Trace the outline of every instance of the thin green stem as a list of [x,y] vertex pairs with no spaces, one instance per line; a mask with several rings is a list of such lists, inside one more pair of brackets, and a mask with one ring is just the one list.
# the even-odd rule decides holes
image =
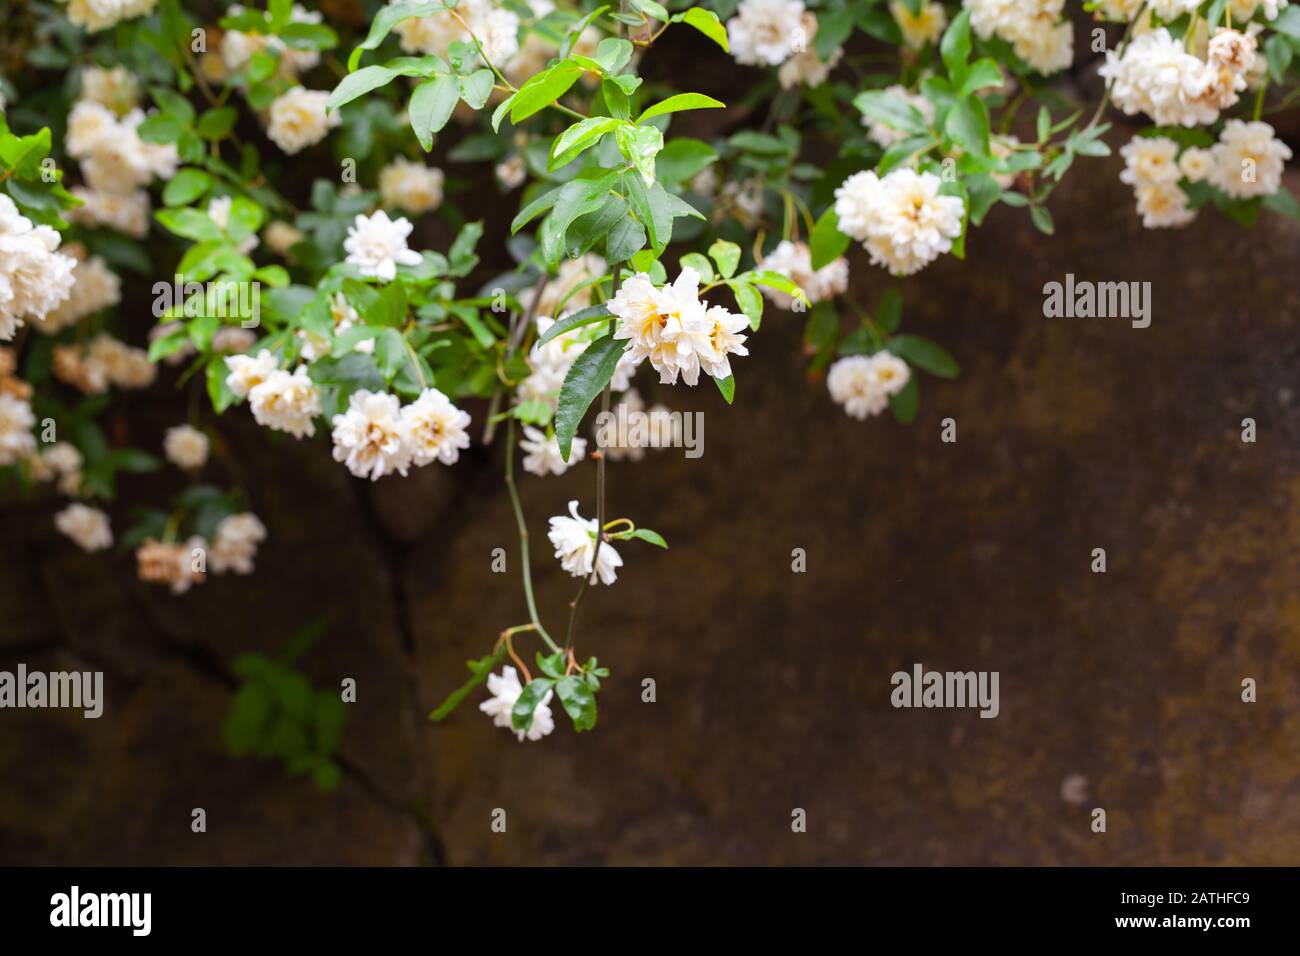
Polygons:
[[529,536],[514,477],[514,419],[510,418],[507,425],[507,439],[505,476],[519,535],[521,564],[523,585],[531,622],[537,631],[554,653],[560,650],[540,621],[536,607],[531,576],[529,548]]

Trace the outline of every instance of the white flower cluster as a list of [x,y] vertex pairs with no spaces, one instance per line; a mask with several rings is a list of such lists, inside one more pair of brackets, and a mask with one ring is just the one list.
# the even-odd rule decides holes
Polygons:
[[392,221],[382,209],[368,217],[359,213],[348,230],[344,245],[347,263],[357,266],[362,275],[376,277],[389,282],[396,278],[396,265],[415,265],[421,262],[420,254],[408,248],[407,239],[414,226],[404,216]]
[[352,394],[347,412],[333,417],[334,458],[345,463],[352,475],[373,480],[395,472],[404,476],[412,465],[423,466],[436,461],[446,464],[456,463],[461,450],[469,447],[469,415],[453,405],[446,395],[434,388],[425,388],[413,403],[403,406],[396,395],[360,390]]
[[80,451],[69,442],[55,442],[47,447],[39,456],[34,455],[29,459],[33,472],[33,477],[39,481],[55,481],[57,490],[63,495],[74,496],[80,492],[83,475],[82,470],[84,459]]
[[71,243],[62,250],[76,260],[72,275],[73,283],[68,298],[44,316],[33,320],[32,325],[42,334],[53,335],[76,324],[82,318],[119,303],[121,296],[121,280],[98,256],[88,257],[85,248],[78,243]]
[[618,568],[622,566],[623,559],[608,541],[601,542],[597,556],[597,543],[598,525],[596,519],[583,519],[578,511],[578,501],[569,501],[570,516],[555,516],[550,518],[548,537],[555,549],[555,557],[560,560],[562,567],[574,577],[587,577],[591,584],[599,582],[608,586],[615,582]]
[[648,358],[664,384],[675,384],[679,376],[690,386],[697,384],[701,370],[719,380],[732,376],[729,355],[748,356],[743,330],[748,328],[748,319],[719,306],[709,306],[698,297],[699,274],[691,268],[685,268],[673,283],[657,289],[645,273],[639,273],[623,282],[608,308],[618,320],[613,337],[630,341],[627,354],[635,366]]
[[165,433],[163,443],[164,453],[167,459],[181,468],[188,470],[200,469],[206,462],[209,454],[209,440],[206,434],[190,425],[181,425],[169,428]]
[[10,394],[0,392],[0,466],[11,465],[28,458],[34,453],[36,445],[32,429],[35,425],[36,420],[28,401]]
[[826,61],[820,60],[812,45],[819,27],[816,18],[812,12],[804,12],[801,18],[802,35],[799,43],[791,56],[778,68],[778,81],[783,89],[792,89],[802,84],[813,88],[825,82],[831,71],[839,62],[843,54],[842,47],[835,47]]
[[[848,260],[841,256],[816,271],[812,269],[811,250],[806,243],[783,240],[758,264],[760,269],[776,272],[791,279],[803,290],[809,302],[814,303],[831,298],[845,292],[848,286]],[[764,287],[763,294],[780,308],[791,311],[795,300],[788,294]]]
[[68,0],[67,17],[75,25],[82,27],[88,32],[98,32],[112,27],[122,21],[148,15],[154,11],[157,0]]
[[291,373],[280,368],[276,356],[264,348],[256,356],[236,355],[226,357],[225,361],[229,372],[225,382],[235,396],[247,399],[254,418],[260,425],[299,437],[315,435],[314,420],[321,412],[319,391],[309,377],[306,366],[300,365]]
[[[646,447],[658,449],[681,445],[682,427],[682,416],[673,414],[667,406],[659,402],[647,410],[638,389],[631,388],[620,397],[618,405],[612,409],[612,417],[604,427],[596,425],[597,441],[607,459],[613,461],[621,460],[640,461],[644,458]],[[640,426],[639,416],[643,412],[645,416],[644,428]]]
[[1290,147],[1276,137],[1272,126],[1260,121],[1248,122],[1232,118],[1225,124],[1218,141],[1212,148],[1187,147],[1179,154],[1179,144],[1166,137],[1135,137],[1119,151],[1127,163],[1119,178],[1134,187],[1138,211],[1146,228],[1179,227],[1191,222],[1196,214],[1179,182],[1184,179],[1190,183],[1207,182],[1234,199],[1246,199],[1273,194],[1279,190],[1286,160],[1293,156]]
[[[343,335],[361,321],[359,314],[348,301],[344,293],[340,291],[333,294],[330,300],[330,310],[334,325],[334,336]],[[333,344],[329,337],[317,335],[305,329],[299,329],[297,335],[302,340],[301,359],[311,362],[330,354]],[[370,337],[357,342],[353,347],[353,351],[373,355],[376,341]]]
[[283,152],[291,155],[320,142],[327,136],[330,130],[340,125],[341,117],[337,111],[327,113],[326,106],[329,95],[327,91],[310,90],[300,86],[295,86],[276,98],[270,105],[267,135]]
[[82,99],[75,104],[68,118],[66,145],[69,155],[80,160],[83,177],[91,189],[118,195],[127,195],[149,184],[154,177],[168,179],[175,175],[180,162],[175,145],[147,143],[138,136],[138,129],[145,119],[145,113],[136,107],[120,118],[109,108],[89,99]]
[[842,233],[862,242],[870,254],[872,263],[883,266],[895,275],[912,275],[943,253],[950,251],[953,239],[961,235],[964,204],[960,197],[940,195],[941,181],[935,174],[897,167],[882,179],[873,171],[859,172],[848,178],[836,191],[835,211]]
[[1016,55],[1040,73],[1046,75],[1068,68],[1073,60],[1073,24],[1064,15],[1064,0],[964,0],[963,6],[971,12],[971,27],[980,38],[986,40],[995,35],[1011,44]]
[[910,368],[900,359],[885,350],[870,356],[855,355],[839,359],[830,367],[827,377],[828,390],[833,401],[844,406],[850,416],[861,419],[879,414],[888,406],[890,397],[905,387],[910,378]]
[[113,538],[109,518],[105,512],[78,502],[73,502],[55,515],[54,523],[57,530],[75,542],[84,552],[95,552],[112,546]]
[[379,176],[379,186],[383,205],[398,208],[416,215],[431,211],[441,205],[443,198],[444,175],[442,171],[419,162],[414,162],[399,157],[382,169]]
[[802,0],[741,0],[734,16],[726,23],[730,52],[738,64],[760,66],[779,66],[800,50],[807,50],[811,41],[803,21],[805,9]]
[[0,193],[0,341],[10,341],[24,320],[40,321],[69,297],[74,281],[75,259],[57,252],[62,238],[53,228],[43,225],[37,226],[20,213],[10,197]]
[[267,536],[266,528],[259,518],[251,513],[240,513],[227,516],[219,524],[208,551],[208,560],[212,571],[219,574],[231,571],[240,574],[250,574],[254,569],[254,560],[260,544]]
[[83,70],[81,77],[82,99],[97,103],[111,110],[119,116],[124,115],[137,106],[140,94],[139,82],[133,73],[123,66],[119,65],[111,68],[88,67]]
[[554,719],[549,705],[554,693],[549,690],[534,711],[531,727],[528,731],[513,731],[511,714],[514,706],[523,690],[515,668],[508,665],[503,667],[501,675],[489,674],[487,681],[487,688],[492,697],[480,704],[480,711],[493,718],[494,726],[510,729],[516,734],[520,742],[526,740],[537,741],[554,731]]
[[1110,83],[1112,101],[1126,114],[1146,113],[1157,125],[1179,125],[1189,127],[1214,123],[1220,112],[1237,102],[1255,62],[1257,42],[1253,36],[1233,30],[1220,30],[1208,44],[1208,60],[1203,60],[1186,50],[1183,43],[1162,27],[1141,34],[1126,45],[1121,53],[1111,50],[1098,73]]
[[99,333],[86,345],[56,346],[53,352],[53,373],[55,377],[87,394],[102,394],[111,384],[123,389],[142,389],[152,384],[156,377],[156,368],[149,360],[146,350],[129,346],[106,333]]
[[[495,4],[492,0],[462,0],[455,8],[455,16],[446,11],[438,11],[429,16],[404,19],[393,28],[399,37],[401,49],[409,54],[434,54],[445,57],[453,43],[459,41],[469,44],[473,41],[461,21],[467,26],[482,47],[484,55],[499,69],[519,51],[518,34],[520,22],[516,14]],[[389,0],[396,4],[402,0]]]

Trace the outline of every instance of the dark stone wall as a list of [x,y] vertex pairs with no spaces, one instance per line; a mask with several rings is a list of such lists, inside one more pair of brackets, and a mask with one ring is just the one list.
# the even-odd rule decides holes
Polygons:
[[[957,383],[925,379],[916,424],[849,420],[803,372],[798,318],[771,310],[738,371],[737,405],[727,409],[712,388],[666,390],[670,405],[705,412],[705,456],[692,462],[673,450],[610,466],[610,510],[663,532],[671,551],[627,543],[619,583],[591,591],[581,611],[579,649],[611,666],[596,732],[521,745],[475,711],[481,693],[438,727],[422,719],[504,627],[524,620],[511,516],[500,478],[501,447],[477,448],[460,464],[370,486],[350,479],[321,443],[270,440],[238,411],[220,423],[271,533],[252,578],[217,577],[180,599],[136,582],[129,558],[81,555],[51,529],[54,500],[7,504],[0,536],[0,663],[107,670],[108,708],[98,722],[51,710],[0,714],[0,859],[7,863],[649,863],[1164,864],[1295,863],[1300,815],[1300,647],[1297,369],[1296,225],[1268,215],[1249,233],[1207,214],[1185,232],[1143,232],[1113,158],[1082,165],[1058,195],[1056,237],[1034,234],[1018,210],[996,209],[963,263],[948,257],[906,284],[905,328],[945,342],[964,365]],[[322,687],[356,677],[360,696],[344,739],[344,784],[330,795],[270,764],[227,757],[218,732],[233,686],[228,661],[243,650],[276,651],[299,626],[324,612],[336,623],[302,665]],[[575,496],[591,511],[595,472],[589,462],[560,478],[521,476],[543,616],[559,629],[574,587],[545,547],[545,519]],[[889,675],[918,661],[931,669],[1000,671],[1001,715],[892,709]],[[1142,331],[1121,320],[1043,319],[1041,286],[1068,273],[1094,280],[1151,280],[1154,321]],[[870,307],[890,280],[855,256],[851,294]],[[1061,798],[1064,778],[1087,777],[1082,806]],[[167,423],[165,390],[134,414]],[[510,550],[510,574],[491,573],[491,550]],[[1091,807],[1107,809],[1108,833],[1089,832]],[[209,833],[191,834],[189,811],[207,809]],[[808,834],[790,833],[792,808],[807,809]],[[1259,703],[1241,703],[1239,682],[1257,679]],[[1107,549],[1108,573],[1090,573],[1092,548]],[[1258,443],[1239,440],[1244,416],[1259,421]],[[508,811],[507,835],[488,830],[495,807]],[[793,547],[807,549],[808,573],[790,572]],[[640,702],[641,678],[657,680],[658,702]],[[944,417],[957,420],[957,444],[939,442]]]

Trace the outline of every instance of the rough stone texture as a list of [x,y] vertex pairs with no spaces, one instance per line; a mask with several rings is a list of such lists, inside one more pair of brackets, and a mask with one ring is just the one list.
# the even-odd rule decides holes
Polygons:
[[[1184,232],[1143,232],[1114,159],[1080,163],[1053,200],[1058,235],[1037,235],[1020,209],[995,208],[964,264],[947,257],[904,285],[905,327],[946,344],[964,366],[955,384],[925,378],[915,425],[849,420],[804,373],[799,318],[770,310],[749,359],[739,360],[737,405],[727,409],[711,386],[662,393],[674,408],[705,411],[705,457],[690,462],[673,450],[610,466],[610,509],[664,533],[670,552],[630,543],[617,587],[591,591],[580,613],[578,648],[610,666],[597,732],[521,745],[475,711],[482,692],[435,728],[422,719],[505,627],[525,620],[512,519],[500,477],[501,447],[472,449],[455,469],[425,468],[406,481],[353,482],[319,443],[277,440],[234,412],[220,426],[270,534],[254,577],[213,580],[180,599],[137,583],[128,557],[83,556],[52,531],[53,500],[4,504],[0,526],[0,665],[106,670],[109,707],[98,722],[59,711],[0,711],[0,863],[494,863],[1293,864],[1299,859],[1300,555],[1300,418],[1295,403],[1298,226],[1267,214],[1247,233],[1209,212]],[[326,614],[334,625],[301,665],[321,687],[355,677],[360,691],[344,741],[345,782],[329,796],[273,765],[227,757],[218,732],[233,688],[230,659],[250,649],[274,654],[303,625]],[[544,520],[575,497],[593,511],[594,468],[588,462],[562,478],[520,477],[543,616],[560,631],[575,584],[548,554]],[[1000,671],[1001,715],[891,709],[890,674],[919,662],[932,669]],[[1155,318],[1145,331],[1118,319],[1043,319],[1042,285],[1070,272],[1082,279],[1152,281]],[[131,442],[153,448],[176,412],[162,388],[131,407]],[[163,501],[179,487],[174,472],[133,481],[114,512]],[[892,281],[855,252],[852,295],[870,309]],[[1084,804],[1062,800],[1064,778],[1087,777]],[[1108,833],[1089,832],[1091,807],[1107,809]],[[1259,703],[1240,702],[1240,680],[1258,680]],[[192,808],[208,811],[208,834],[189,832]],[[509,574],[491,572],[493,548],[509,550]],[[1243,417],[1258,420],[1258,443],[1240,442]],[[489,832],[492,809],[507,810],[508,833]],[[1094,547],[1107,549],[1108,573],[1090,573]],[[807,810],[808,833],[791,833],[791,809]],[[807,549],[808,573],[790,572],[794,547]],[[938,440],[946,417],[957,421],[957,444]],[[641,703],[644,677],[657,681],[657,703]],[[490,236],[511,210],[486,208]]]

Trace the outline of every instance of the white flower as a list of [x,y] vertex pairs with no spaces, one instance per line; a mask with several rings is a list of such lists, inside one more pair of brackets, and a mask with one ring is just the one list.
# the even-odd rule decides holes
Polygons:
[[95,102],[120,115],[127,113],[137,105],[140,93],[138,79],[122,65],[111,68],[86,67],[81,74],[82,99]]
[[[264,50],[278,57],[280,75],[292,79],[302,72],[312,69],[319,63],[320,57],[319,51],[312,49],[296,49],[288,46],[278,37],[272,34],[247,33],[232,30],[222,34],[220,51],[221,61],[227,71],[238,71],[245,67],[255,53]],[[297,3],[292,8],[290,23],[318,24],[322,22],[322,13],[310,12]],[[227,11],[228,15],[236,16],[246,11],[241,4],[233,4]]]
[[333,455],[336,461],[344,462],[353,475],[374,480],[394,472],[405,475],[411,464],[413,453],[407,423],[403,420],[399,399],[391,394],[371,392],[363,389],[352,394],[347,412],[333,417]]
[[338,111],[327,113],[326,106],[329,94],[324,91],[307,90],[299,85],[282,94],[272,102],[269,111],[268,137],[285,153],[295,154],[307,147],[320,142],[328,135],[329,130],[341,124]]
[[1150,137],[1135,136],[1119,151],[1127,165],[1120,175],[1121,181],[1136,186],[1157,183],[1176,183],[1181,176],[1177,154],[1179,146],[1175,141],[1165,137]]
[[60,244],[60,234],[48,226],[37,226],[20,214],[11,197],[0,193],[0,341],[10,340],[25,319],[40,321],[68,297],[73,285],[76,260],[69,256],[56,252]]
[[251,389],[248,396],[252,413],[257,423],[274,430],[284,431],[297,437],[310,436],[315,434],[314,418],[321,413],[319,392],[309,376],[306,366],[299,365],[292,374],[283,370],[275,370],[265,380]]
[[[887,148],[908,138],[913,134],[889,125],[882,121],[873,120],[864,115],[861,122],[868,127],[868,137],[883,148]],[[928,124],[933,121],[935,113],[934,105],[924,96],[910,92],[905,86],[895,84],[881,91],[895,99],[906,103],[916,108]]]
[[1200,182],[1206,180],[1214,169],[1215,161],[1212,149],[1190,147],[1182,153],[1178,160],[1179,171],[1189,182]]
[[1175,20],[1184,14],[1193,11],[1199,4],[1201,0],[1150,0],[1150,7],[1163,21],[1168,22]]
[[[791,279],[802,289],[812,304],[846,292],[848,281],[848,260],[841,256],[816,271],[812,270],[811,251],[806,243],[783,240],[760,263],[760,269],[776,272]],[[781,309],[790,310],[794,303],[793,297],[785,293],[764,287],[762,293]]]
[[792,89],[802,84],[813,88],[825,82],[831,71],[839,62],[843,53],[842,47],[836,47],[825,62],[820,59],[812,46],[817,30],[817,21],[815,15],[810,12],[805,12],[801,20],[804,37],[800,48],[778,68],[778,81],[783,89]]
[[443,201],[444,175],[442,171],[419,162],[411,162],[400,156],[380,171],[379,182],[382,201],[385,206],[400,208],[413,214],[419,214],[436,209]]
[[738,64],[779,66],[795,52],[794,47],[807,48],[808,39],[802,25],[804,5],[800,0],[741,0],[736,10],[736,15],[726,23],[731,54]]
[[1218,143],[1212,149],[1214,167],[1207,181],[1230,196],[1239,199],[1273,194],[1281,188],[1281,179],[1286,160],[1293,156],[1290,147],[1276,138],[1272,126],[1262,121],[1247,122],[1237,119],[1230,119],[1225,124]]
[[112,545],[113,539],[108,516],[103,511],[78,503],[72,503],[55,515],[54,522],[57,530],[74,541],[83,551],[92,552],[108,548]]
[[264,230],[263,235],[268,247],[279,256],[288,257],[293,246],[305,240],[306,236],[302,231],[282,220],[273,220]]
[[35,424],[35,417],[28,402],[5,393],[0,393],[0,466],[10,465],[31,455],[36,448],[35,439],[31,430]]
[[278,361],[273,353],[263,348],[255,357],[244,355],[231,355],[224,359],[229,372],[225,382],[234,395],[240,398],[246,398],[253,388],[264,382],[279,369]]
[[904,388],[910,378],[910,370],[904,362],[888,352],[882,351],[872,356],[851,356],[839,359],[831,367],[827,376],[827,384],[832,400],[843,405],[850,416],[860,419],[879,414],[888,406],[890,396]]
[[59,475],[59,490],[66,494],[75,494],[80,485],[82,467],[85,461],[77,447],[66,441],[52,443],[41,455],[41,462],[51,475]]
[[123,20],[149,15],[154,9],[157,0],[69,0],[67,11],[68,19],[74,24],[82,27],[89,32],[97,32],[110,28]]
[[548,691],[533,712],[532,724],[527,732],[513,729],[511,716],[513,708],[523,690],[514,667],[505,665],[501,675],[488,674],[487,687],[493,698],[480,703],[480,710],[493,718],[493,725],[513,730],[520,742],[525,740],[536,741],[552,732],[554,728],[553,715],[548,705],[553,696],[553,691]]
[[[1185,50],[1182,41],[1173,38],[1164,27],[1139,35],[1124,46],[1122,55],[1108,50],[1106,62],[1098,73],[1110,82],[1112,101],[1126,114],[1146,113],[1157,125],[1180,125],[1190,127],[1214,122],[1221,107],[1235,102],[1236,94],[1231,88],[1226,91],[1217,89],[1218,71]],[[1231,102],[1223,102],[1227,93],[1231,93]]]
[[1249,73],[1254,65],[1258,43],[1254,35],[1227,28],[1220,28],[1210,40],[1207,49],[1208,60],[1215,65],[1241,75]]
[[425,388],[415,401],[401,409],[401,418],[408,436],[413,464],[421,466],[437,460],[449,465],[457,462],[460,450],[470,447],[470,440],[467,430],[471,420],[468,413],[454,406],[447,396],[435,388]]
[[721,306],[711,306],[705,313],[705,334],[708,343],[707,347],[696,351],[703,370],[716,379],[725,379],[731,377],[732,373],[728,356],[732,354],[746,357],[749,353],[744,344],[747,336],[738,333],[749,328],[749,319],[742,314],[733,313]]
[[167,429],[163,443],[165,455],[169,461],[184,469],[199,469],[206,463],[209,453],[209,439],[204,433],[188,425],[181,425]]
[[175,575],[170,582],[171,593],[177,595],[187,593],[193,584],[202,582],[206,579],[207,541],[200,536],[195,535],[177,545],[175,550],[176,570]]
[[520,441],[520,448],[526,453],[522,463],[525,470],[535,475],[544,476],[548,474],[561,475],[584,457],[587,445],[586,439],[579,437],[573,437],[568,463],[563,459],[557,438],[553,435],[548,436],[535,427],[525,425],[524,436]]
[[526,179],[527,173],[525,161],[520,154],[515,153],[496,165],[494,171],[499,182],[508,190],[512,190],[523,184]]
[[122,195],[75,186],[70,192],[83,204],[67,211],[67,217],[74,221],[96,226],[104,226],[141,240],[147,235],[150,226],[151,204],[148,192],[142,189]]
[[81,160],[84,178],[93,191],[127,197],[156,177],[172,178],[180,164],[176,145],[147,143],[139,137],[138,129],[146,117],[142,110],[133,108],[120,119],[110,110],[97,102],[82,100],[75,104],[68,118],[68,131],[65,141],[69,154]]
[[1103,17],[1110,20],[1130,21],[1143,7],[1147,0],[1101,0],[1099,10]]
[[251,574],[254,568],[253,562],[260,544],[267,536],[266,528],[257,516],[251,513],[241,513],[228,516],[219,523],[207,556],[215,574],[230,571],[241,574]]
[[903,37],[904,45],[913,50],[920,50],[927,43],[937,44],[947,24],[947,15],[942,3],[932,0],[921,3],[919,12],[913,15],[904,0],[891,0],[888,8],[898,25]]
[[1166,182],[1150,182],[1139,185],[1136,190],[1138,204],[1137,208],[1145,228],[1158,228],[1181,227],[1191,222],[1196,217],[1196,211],[1188,207],[1188,197],[1176,183]]
[[613,337],[628,340],[631,359],[638,363],[649,358],[664,384],[675,384],[680,375],[690,386],[697,383],[700,370],[700,356],[696,346],[707,347],[710,326],[705,317],[706,307],[698,298],[698,272],[686,267],[674,283],[660,290],[655,288],[645,273],[639,273],[624,282],[607,308],[619,319]]
[[995,35],[1011,43],[1014,53],[1040,73],[1049,74],[1067,68],[1072,62],[1073,27],[1069,20],[1064,20],[1064,0],[964,0],[964,5],[971,13],[971,27],[980,38],[986,40]]
[[385,281],[391,281],[396,277],[396,265],[415,265],[421,262],[421,255],[408,248],[407,239],[413,228],[412,224],[402,216],[392,221],[382,209],[367,217],[359,213],[349,228],[344,244],[347,255],[346,262],[358,267],[362,275],[377,277]]
[[1233,22],[1243,23],[1251,19],[1257,11],[1262,10],[1266,19],[1271,21],[1277,18],[1281,9],[1288,5],[1288,0],[1228,0],[1228,9],[1231,13]]
[[535,316],[556,316],[563,300],[565,313],[582,309],[592,305],[592,285],[579,288],[588,280],[606,275],[607,265],[604,259],[594,254],[588,254],[575,259],[565,258],[561,263],[555,276],[547,281],[538,300],[534,306],[534,288],[529,288],[521,291],[518,295],[519,302],[525,310],[531,309]]
[[[582,519],[577,510],[578,501],[574,500],[569,502],[569,510],[572,517],[556,516],[549,519],[548,537],[556,549],[555,555],[565,570],[575,577],[589,576],[590,583],[594,584],[598,581],[608,586],[616,581],[616,569],[623,564],[622,558],[609,542],[602,542],[598,558],[595,554],[596,546],[597,521],[593,519]],[[593,570],[593,559],[597,564]]]
[[873,263],[884,266],[895,275],[914,274],[942,253],[950,252],[952,241],[961,234],[964,203],[960,197],[940,195],[941,179],[932,173],[918,173],[911,169],[896,168],[882,180],[872,171],[859,172],[850,177],[837,189],[835,209],[841,231],[864,243]]

